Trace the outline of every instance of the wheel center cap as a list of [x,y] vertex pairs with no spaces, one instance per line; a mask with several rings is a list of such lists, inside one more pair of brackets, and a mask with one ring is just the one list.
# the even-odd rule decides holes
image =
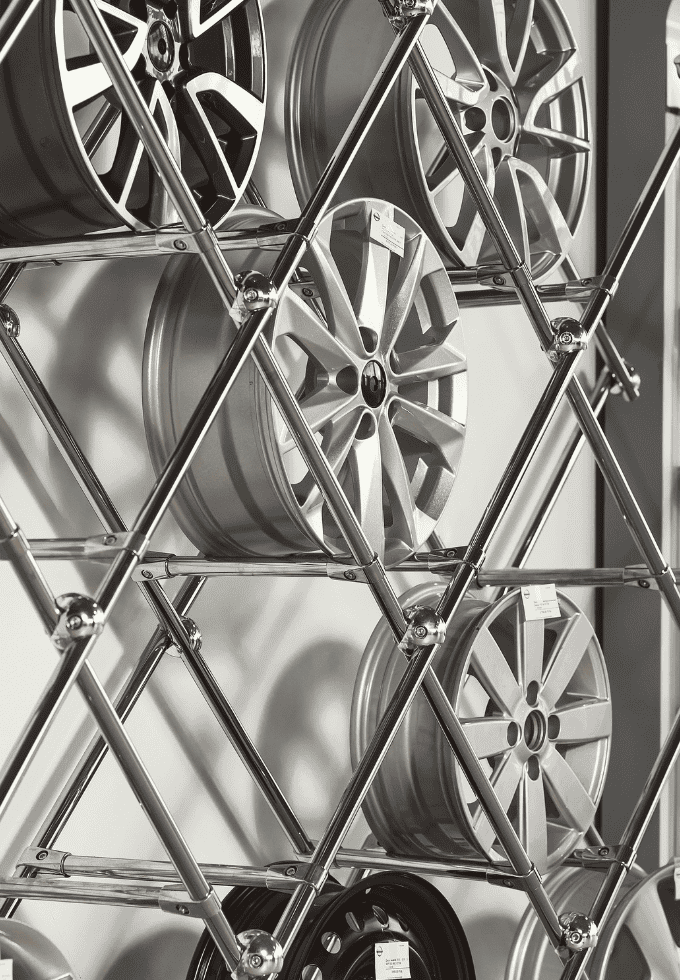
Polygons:
[[387,389],[387,381],[385,372],[381,364],[377,361],[371,360],[366,365],[363,370],[361,380],[361,386],[362,394],[367,405],[372,408],[376,408],[380,406],[384,400]]
[[173,65],[175,53],[175,43],[170,28],[162,21],[156,21],[149,30],[147,40],[147,49],[149,58],[153,66],[160,72],[168,72]]

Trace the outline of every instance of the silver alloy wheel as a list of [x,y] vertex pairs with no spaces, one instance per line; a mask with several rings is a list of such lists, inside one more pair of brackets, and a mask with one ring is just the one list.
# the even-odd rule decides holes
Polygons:
[[[138,230],[178,222],[178,216],[109,80],[69,0],[46,0],[28,23],[0,71],[0,176],[0,236],[11,241],[80,234],[123,224]],[[242,195],[254,167],[264,124],[266,85],[264,30],[259,0],[116,0],[97,0],[101,12],[141,92],[205,216],[217,227]]]
[[[553,948],[544,929],[533,908],[529,907],[519,924],[506,968],[505,980],[559,980],[565,965]],[[602,872],[571,867],[558,869],[546,881],[546,890],[558,914],[569,912],[580,912],[588,914],[598,891],[604,880]],[[637,866],[633,866],[623,884],[612,915],[616,918],[634,888],[645,880],[644,872]],[[604,980],[605,975],[594,971],[602,948],[610,948],[611,918],[600,933],[595,955],[587,970],[590,980]],[[637,977],[626,971],[612,973],[607,980],[643,980],[643,976]],[[670,974],[662,980],[671,980],[674,974]],[[651,980],[661,980],[653,974]]]
[[[443,0],[436,7],[421,40],[479,168],[523,257],[536,277],[546,276],[568,251],[583,211],[590,167],[590,123],[581,63],[575,40],[556,0]],[[447,260],[459,267],[498,262],[498,257],[425,102],[409,71],[403,73],[360,151],[340,192],[341,197],[371,194],[387,198],[417,218]],[[298,199],[306,202],[394,37],[379,5],[357,0],[315,0],[304,23],[288,70],[286,128],[289,160]]]
[[73,980],[76,976],[61,952],[53,942],[35,928],[14,919],[3,919],[0,923],[0,948],[2,952],[2,959],[12,961],[13,965],[13,976],[18,980]]
[[[452,489],[464,440],[467,397],[465,356],[456,300],[436,250],[412,219],[385,202],[360,200],[344,204],[327,213],[304,259],[303,282],[285,292],[267,336],[305,414],[377,554],[393,565],[421,546],[434,529]],[[176,518],[191,541],[207,555],[253,554],[269,556],[316,550],[346,554],[348,550],[289,433],[252,364],[240,376],[172,504]],[[171,260],[158,289],[150,316],[145,350],[144,387],[145,421],[152,462],[160,470],[236,331],[221,307],[198,258]],[[371,237],[379,223],[404,234],[403,256]],[[235,268],[256,268],[266,273],[274,260],[270,251],[235,257]],[[277,217],[253,208],[236,210],[229,226],[256,225]]]
[[[497,795],[534,863],[542,871],[561,862],[576,846],[592,822],[604,786],[610,746],[611,712],[609,685],[602,650],[586,617],[565,594],[558,593],[562,617],[548,621],[525,621],[518,590],[492,604],[466,597],[448,630],[446,642],[435,660],[434,668],[476,752],[484,764]],[[492,830],[421,693],[400,729],[364,804],[364,813],[377,840],[390,851],[420,855],[467,855],[480,852],[492,860],[506,860]],[[382,620],[368,642],[355,684],[350,732],[352,760],[357,765],[404,670],[404,660]],[[441,590],[426,584],[403,595],[401,605],[436,605]]]

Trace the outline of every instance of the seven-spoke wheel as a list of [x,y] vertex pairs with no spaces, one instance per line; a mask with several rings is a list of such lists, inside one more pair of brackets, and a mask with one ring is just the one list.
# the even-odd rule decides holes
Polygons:
[[[546,275],[566,255],[583,211],[590,164],[590,128],[579,50],[556,0],[528,0],[514,4],[508,0],[441,0],[424,31],[422,42],[470,149],[521,254],[537,278]],[[372,193],[392,201],[418,219],[443,255],[456,266],[471,266],[499,261],[472,199],[411,74],[404,72],[363,145],[341,190],[341,197]],[[358,0],[317,0],[307,16],[290,65],[286,103],[289,162],[299,200],[307,200],[394,36],[378,5]]]
[[[408,216],[384,202],[363,200],[346,203],[327,214],[306,253],[300,281],[285,292],[267,335],[307,419],[377,554],[393,565],[417,550],[431,533],[451,492],[464,442],[466,410],[466,364],[456,301],[440,258],[423,232]],[[319,549],[338,554],[348,551],[328,508],[255,368],[250,362],[236,380],[217,423],[209,433],[172,505],[184,532],[203,553],[219,558],[232,554],[279,555]],[[144,387],[145,420],[152,461],[160,470],[237,330],[222,308],[199,259],[172,260],[160,284],[150,316],[145,352]],[[254,225],[275,219],[269,212],[241,209],[229,222]],[[271,252],[239,257],[243,267],[269,270]],[[398,244],[381,236],[376,226],[397,236]]]
[[[563,861],[592,823],[605,782],[611,730],[611,710],[608,679],[602,652],[587,617],[565,596],[559,593],[560,619],[526,622],[519,591],[491,605],[467,597],[449,628],[444,646],[435,661],[435,669],[476,753],[485,766],[496,793],[535,865],[542,871]],[[505,859],[494,831],[472,792],[421,693],[400,729],[363,807],[376,839],[389,850],[409,854],[469,854],[473,849],[496,861]],[[355,684],[351,726],[352,761],[357,764],[404,670],[404,660],[384,622],[380,623],[369,640]],[[402,598],[403,605],[436,605],[440,593],[430,585],[413,590]]]
[[[125,224],[137,230],[177,222],[178,216],[109,80],[69,0],[45,0],[29,21],[0,69],[0,237],[15,241],[75,235]],[[205,216],[217,226],[241,197],[254,165],[265,119],[265,55],[263,27],[259,0],[147,0],[99,0],[99,9]]]

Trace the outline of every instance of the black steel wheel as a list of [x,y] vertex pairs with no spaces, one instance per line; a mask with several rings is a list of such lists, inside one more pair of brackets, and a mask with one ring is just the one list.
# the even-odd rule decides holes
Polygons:
[[[475,974],[469,947],[460,922],[448,903],[436,888],[417,876],[396,872],[386,872],[371,876],[340,892],[322,896],[286,957],[279,980],[371,980],[375,977],[376,945],[394,942],[407,942],[411,980],[474,980]],[[236,931],[247,928],[273,929],[287,902],[287,896],[264,892],[259,899],[246,895],[231,900],[233,891],[223,906]],[[192,962],[186,980],[228,980],[228,972],[210,940],[204,934]],[[256,891],[251,889],[236,889],[242,892]]]
[[[3,62],[0,77],[0,237],[8,241],[27,241],[81,234],[124,225],[140,230],[176,222],[178,217],[81,24],[69,0],[43,0]],[[241,197],[254,165],[264,122],[266,83],[264,34],[259,0],[109,0],[99,0],[98,7],[202,210],[213,225],[218,225]],[[0,14],[8,3],[0,0]]]

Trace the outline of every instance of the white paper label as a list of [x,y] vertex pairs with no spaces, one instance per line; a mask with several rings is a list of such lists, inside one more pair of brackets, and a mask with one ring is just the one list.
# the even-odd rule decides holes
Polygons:
[[546,619],[559,618],[561,614],[554,584],[546,584],[522,587],[521,591],[525,617],[527,621]]
[[386,215],[381,213],[373,208],[371,215],[370,230],[369,234],[371,239],[385,246],[400,256],[404,257],[405,235],[405,228]]
[[680,865],[676,865],[674,868],[674,879],[675,897],[676,901],[680,899]]
[[0,980],[13,980],[13,960],[9,959],[0,959]]
[[376,943],[375,948],[375,970],[376,980],[410,980],[411,976],[409,962],[409,943],[405,941],[392,941],[394,942]]

